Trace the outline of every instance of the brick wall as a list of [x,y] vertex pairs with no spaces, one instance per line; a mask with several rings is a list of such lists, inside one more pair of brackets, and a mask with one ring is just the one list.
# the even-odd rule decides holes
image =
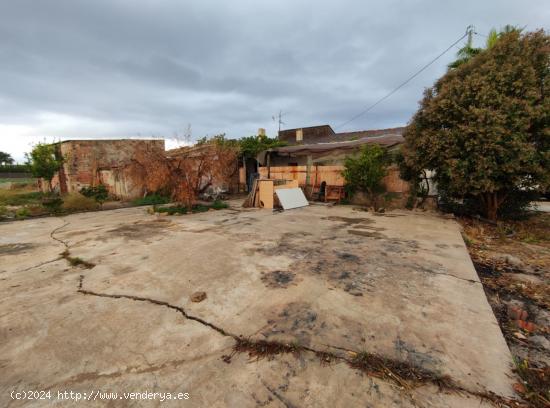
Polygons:
[[137,151],[165,152],[164,140],[127,140],[85,140],[65,141],[60,144],[60,151],[65,160],[61,171],[55,179],[57,186],[61,192],[77,192],[83,187],[105,183],[111,193],[123,199],[129,199],[141,196],[144,187],[134,180],[127,179],[122,171],[118,171],[134,157]]

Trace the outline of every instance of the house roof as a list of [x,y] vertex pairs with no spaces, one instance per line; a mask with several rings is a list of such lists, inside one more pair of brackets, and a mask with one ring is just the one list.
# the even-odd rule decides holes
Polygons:
[[368,144],[377,144],[387,147],[391,147],[403,143],[404,139],[400,133],[388,133],[375,136],[362,137],[355,140],[347,140],[332,142],[287,146],[269,149],[270,152],[276,152],[284,154],[298,154],[302,155],[310,153],[321,153],[336,150],[354,150],[363,145]]
[[[279,132],[279,138],[284,140],[295,136],[297,130],[304,130],[304,142],[307,134],[307,145],[312,144],[338,142],[353,140],[357,140],[366,137],[378,136],[392,134],[402,134],[405,128],[406,127],[400,127],[381,129],[366,130],[358,131],[335,133],[330,125],[321,125],[317,126],[313,126],[300,128],[287,129]],[[318,131],[314,133],[306,132],[308,131]]]
[[[273,152],[283,156],[287,155],[289,156],[322,155],[327,153],[351,151],[358,150],[361,146],[369,144],[377,144],[389,148],[402,144],[404,141],[402,134],[403,128],[396,128],[392,129],[387,129],[356,132],[349,132],[343,135],[353,140],[346,140],[331,142],[299,145],[295,145],[272,148],[262,152],[257,156],[257,160],[265,166],[268,153]],[[366,134],[370,136],[363,136]]]

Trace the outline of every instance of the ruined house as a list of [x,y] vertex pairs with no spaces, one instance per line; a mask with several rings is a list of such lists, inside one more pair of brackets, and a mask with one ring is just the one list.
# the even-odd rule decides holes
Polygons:
[[166,151],[166,158],[176,163],[176,166],[184,163],[190,173],[195,177],[199,177],[197,188],[200,194],[215,196],[222,192],[236,193],[239,189],[239,171],[238,150],[230,148],[225,148],[215,143],[199,143],[193,146],[185,146]]
[[149,156],[165,156],[165,144],[163,139],[131,139],[109,140],[95,139],[97,140],[67,140],[57,144],[58,153],[65,159],[61,168],[52,181],[52,187],[57,191],[64,193],[79,192],[83,187],[94,186],[102,184],[108,188],[110,194],[121,199],[131,199],[142,196],[146,191],[143,180],[132,176],[127,169],[129,164],[138,157],[145,158]]
[[[359,153],[362,146],[369,144],[378,144],[390,150],[397,150],[404,141],[402,134],[405,127],[384,129],[337,133],[328,125],[284,130],[279,132],[279,139],[287,143],[287,146],[270,149],[261,153],[258,158],[259,167],[258,172],[261,178],[297,180],[299,184],[307,195],[311,197],[319,196],[326,199],[333,199],[338,200],[344,197],[344,179],[341,173],[344,168],[344,161],[346,157]],[[410,189],[410,185],[399,177],[399,169],[395,166],[391,166],[384,180],[386,191],[393,194],[398,200],[398,206],[402,203]]]

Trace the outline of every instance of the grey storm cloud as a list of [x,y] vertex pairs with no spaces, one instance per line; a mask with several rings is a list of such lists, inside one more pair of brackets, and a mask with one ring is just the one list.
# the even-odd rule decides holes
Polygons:
[[[531,30],[544,27],[550,19],[550,8],[545,0],[519,2],[510,0],[476,1],[470,0],[442,2],[434,0],[388,1],[342,0],[337,2],[288,0],[264,1],[97,0],[93,1],[75,0],[0,0],[0,149],[20,154],[14,140],[18,138],[54,137],[59,138],[97,137],[170,136],[192,124],[194,138],[224,132],[231,138],[254,134],[258,127],[265,127],[273,136],[277,125],[271,118],[281,109],[284,113],[285,128],[328,123],[334,126],[344,122],[387,93],[461,36],[469,24],[474,24],[478,33],[485,34],[492,28],[512,24]],[[345,130],[363,129],[405,125],[415,111],[423,90],[442,75],[456,52],[454,48],[413,81],[372,111],[346,126]],[[480,45],[485,40],[480,36],[475,39]]]

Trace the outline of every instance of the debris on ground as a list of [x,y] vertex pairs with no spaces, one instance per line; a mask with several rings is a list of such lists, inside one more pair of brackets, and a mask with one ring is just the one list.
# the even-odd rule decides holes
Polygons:
[[202,291],[197,291],[199,292],[195,292],[191,295],[190,300],[197,303],[201,302],[207,298],[207,296],[206,292]]
[[489,225],[480,221],[464,218],[459,220],[464,229],[464,238],[490,304],[493,310],[516,363],[515,371],[520,380],[514,386],[514,390],[534,407],[550,407],[550,218],[550,214],[539,213],[523,221],[502,222],[495,225]]

